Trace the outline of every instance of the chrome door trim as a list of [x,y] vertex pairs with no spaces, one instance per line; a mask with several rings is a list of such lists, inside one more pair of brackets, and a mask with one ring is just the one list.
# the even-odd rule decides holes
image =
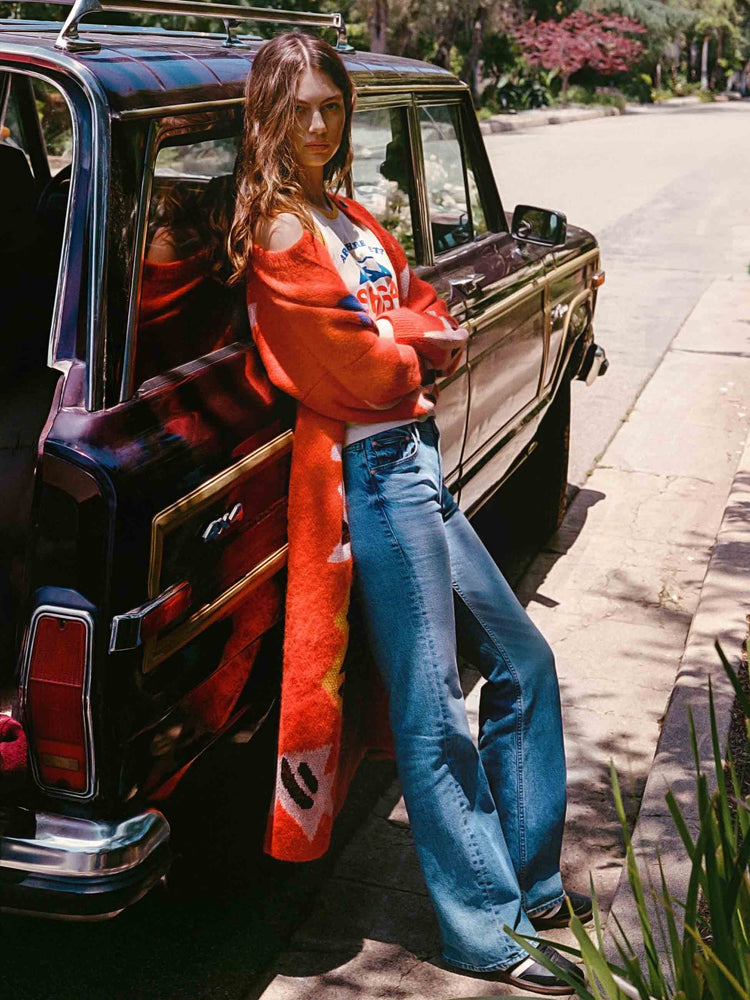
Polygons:
[[59,619],[84,622],[86,629],[86,660],[83,683],[82,705],[88,769],[88,783],[86,789],[81,792],[69,791],[58,789],[43,782],[40,776],[35,753],[30,746],[28,756],[33,777],[38,787],[51,796],[74,800],[89,800],[96,794],[97,780],[93,738],[93,722],[91,702],[91,683],[93,652],[93,640],[94,624],[92,615],[86,611],[61,605],[43,604],[35,609],[24,640],[22,665],[19,680],[19,708],[22,720],[27,724],[28,679],[30,668],[31,653],[40,617],[47,615]]
[[[469,324],[472,332],[470,339],[478,332],[495,323],[502,318],[504,314],[534,296],[538,295],[543,291],[546,281],[544,271],[540,269],[540,274],[529,282],[524,282],[522,286],[504,297],[496,304],[485,310],[480,317],[470,319]],[[521,280],[523,271],[514,271],[511,276],[513,284],[517,284]],[[490,345],[483,353],[476,358],[472,358],[472,364],[492,351],[494,345]],[[485,288],[485,293],[492,290]]]
[[148,213],[150,205],[155,163],[158,152],[158,123],[152,121],[149,127],[144,156],[144,169],[141,181],[138,209],[135,226],[133,259],[126,324],[121,379],[118,402],[122,403],[131,398],[133,391],[135,352],[137,348],[136,337],[136,321],[140,306]]
[[574,272],[587,264],[594,259],[599,257],[600,251],[598,246],[576,257],[572,260],[556,266],[549,271],[547,276],[549,280],[556,279],[561,279]]

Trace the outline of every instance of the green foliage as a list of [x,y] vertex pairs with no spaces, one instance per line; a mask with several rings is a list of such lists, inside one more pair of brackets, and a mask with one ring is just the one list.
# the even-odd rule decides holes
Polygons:
[[[579,920],[572,918],[571,927],[579,947],[554,946],[581,959],[586,970],[587,986],[568,980],[582,1000],[623,1000],[627,994],[657,1000],[750,1000],[750,798],[743,797],[743,776],[730,758],[725,767],[719,742],[713,693],[709,683],[709,701],[714,793],[710,794],[707,776],[702,770],[692,713],[688,719],[696,772],[695,791],[699,814],[699,833],[693,837],[672,791],[665,798],[691,867],[686,899],[678,902],[670,895],[660,859],[658,887],[645,885],[637,863],[615,769],[611,766],[612,791],[625,842],[627,872],[641,929],[644,953],[640,958],[617,919],[615,941],[620,964],[606,960],[599,908],[594,897],[594,940],[589,935]],[[717,642],[716,647],[744,714],[746,732],[750,740],[750,701]],[[529,940],[506,930],[548,969],[560,973]],[[649,894],[656,903],[655,915],[647,904]],[[702,897],[704,917],[700,916],[699,901]]]
[[627,99],[624,94],[613,88],[589,88],[577,85],[573,85],[568,88],[566,105],[576,104],[612,106],[623,111],[627,103]]
[[557,71],[531,70],[520,62],[513,71],[501,75],[494,84],[486,87],[482,95],[482,104],[492,109],[493,113],[505,113],[544,107],[552,103],[552,84],[557,75]]
[[646,73],[638,73],[623,83],[623,92],[628,99],[642,103],[649,103],[653,100],[651,94],[653,83],[652,77]]

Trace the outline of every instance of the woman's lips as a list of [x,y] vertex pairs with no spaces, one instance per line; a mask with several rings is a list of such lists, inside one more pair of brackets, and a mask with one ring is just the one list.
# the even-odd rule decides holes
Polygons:
[[305,144],[306,148],[314,150],[321,149],[327,149],[329,145],[327,142],[318,142],[316,143],[309,143]]

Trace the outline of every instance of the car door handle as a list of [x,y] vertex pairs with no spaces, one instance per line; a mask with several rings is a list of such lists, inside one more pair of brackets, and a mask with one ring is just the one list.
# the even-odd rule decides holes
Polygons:
[[481,290],[480,283],[483,276],[473,273],[465,276],[450,279],[449,282],[450,293],[449,298],[449,303],[455,302],[457,298],[466,298],[472,296]]
[[242,503],[238,502],[228,511],[208,524],[202,533],[202,538],[204,542],[212,542],[220,537],[237,524],[244,518],[244,511]]
[[113,616],[110,632],[109,653],[136,648],[155,635],[180,619],[189,611],[192,601],[192,588],[186,580],[172,586],[144,605],[120,615]]

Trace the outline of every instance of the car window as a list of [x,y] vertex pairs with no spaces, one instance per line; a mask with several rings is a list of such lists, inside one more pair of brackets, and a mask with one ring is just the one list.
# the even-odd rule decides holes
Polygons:
[[72,127],[67,105],[62,95],[55,87],[43,80],[34,78],[32,84],[36,108],[40,123],[51,175],[54,176],[71,163],[73,143]]
[[[22,73],[0,74],[0,232],[0,298],[3,328],[15,332],[4,347],[3,374],[43,367],[46,362],[66,220],[70,186],[69,174],[49,179],[44,168],[44,150],[34,116],[40,113],[36,98],[36,85],[42,82]],[[68,106],[61,92],[50,83],[42,85],[58,110],[58,132],[69,137],[65,152],[69,164],[73,151],[73,130]]]
[[470,241],[488,230],[474,173],[462,146],[458,105],[431,105],[419,107],[419,114],[431,227],[435,252],[438,255]]
[[412,216],[414,197],[413,176],[408,138],[408,128],[405,108],[376,108],[355,112],[352,129],[354,195],[401,244],[410,262],[415,263],[414,230]]
[[229,264],[226,253],[226,239],[234,208],[233,171],[237,148],[237,138],[231,137],[162,147],[156,157],[142,266],[140,298],[136,328],[134,385],[138,385],[154,376],[198,358],[248,335],[246,313],[240,290],[228,286]]

